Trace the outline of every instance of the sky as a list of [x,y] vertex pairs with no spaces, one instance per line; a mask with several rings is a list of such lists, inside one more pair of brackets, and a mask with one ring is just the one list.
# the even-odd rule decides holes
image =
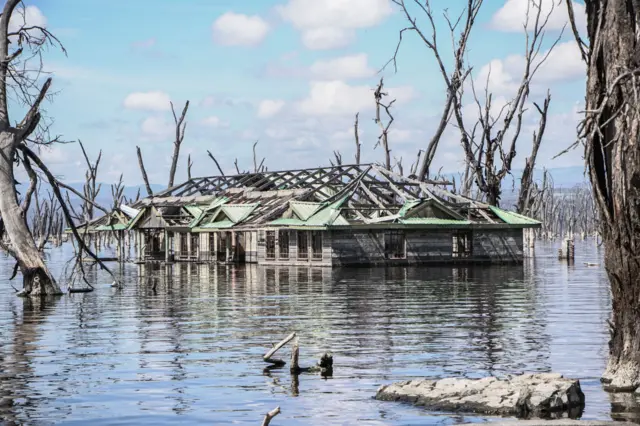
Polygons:
[[[441,115],[446,88],[433,55],[414,32],[405,32],[397,60],[397,73],[392,66],[380,71],[395,52],[400,30],[408,25],[405,17],[391,0],[58,0],[25,0],[28,19],[48,27],[65,45],[67,56],[54,47],[45,53],[44,68],[52,73],[55,96],[44,108],[54,122],[51,131],[67,140],[81,140],[92,157],[103,151],[98,180],[112,184],[122,173],[128,186],[142,183],[135,150],[140,146],[151,182],[167,185],[174,131],[170,100],[179,113],[187,100],[191,101],[176,181],[185,180],[187,156],[191,154],[193,176],[216,175],[217,171],[206,150],[213,152],[227,174],[233,171],[236,159],[241,170],[253,169],[252,145],[258,140],[257,155],[271,171],[328,165],[335,151],[341,152],[344,163],[352,163],[355,149],[353,130],[354,114],[359,113],[363,161],[383,161],[383,151],[375,147],[380,132],[375,122],[374,87],[383,76],[389,100],[396,99],[389,139],[392,157],[408,171],[419,149],[425,148]],[[560,39],[532,83],[530,102],[542,103],[548,89],[552,97],[545,136],[537,163],[548,168],[583,165],[580,149],[553,160],[553,156],[573,142],[584,99],[585,70],[570,31],[561,31],[567,20],[565,6],[557,0],[542,0],[544,12],[552,9],[542,53]],[[477,89],[488,83],[497,110],[514,94],[521,78],[525,40],[524,25],[528,0],[488,0],[481,11],[470,39],[468,60]],[[71,182],[83,180],[85,167],[78,144],[64,144],[42,151],[42,156],[60,178]],[[463,170],[463,153],[455,126],[448,126],[432,168],[454,173]],[[466,0],[432,0],[440,49],[448,67],[451,63],[451,40],[443,13],[445,4],[451,17],[461,12]],[[534,105],[529,105],[514,167],[521,167],[529,153],[538,118]],[[473,124],[478,110],[470,97],[464,97],[465,119]],[[580,30],[585,28],[584,4],[574,3]],[[427,29],[424,15],[413,7],[418,24]]]

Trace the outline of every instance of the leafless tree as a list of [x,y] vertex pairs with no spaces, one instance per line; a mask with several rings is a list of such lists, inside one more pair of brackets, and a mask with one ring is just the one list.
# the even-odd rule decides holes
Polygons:
[[94,217],[94,208],[96,200],[101,189],[101,184],[97,184],[97,178],[98,170],[102,156],[102,151],[101,149],[94,163],[89,158],[85,149],[81,141],[78,141],[88,168],[85,173],[85,183],[83,187],[82,208],[82,215],[85,221],[91,221]]
[[189,153],[187,160],[187,179],[190,180],[192,179],[191,171],[193,164]]
[[[489,90],[489,77],[486,83],[483,102],[480,101],[472,80],[472,89],[478,112],[478,121],[472,131],[468,131],[463,116],[462,94],[457,94],[454,106],[454,114],[457,122],[466,159],[474,176],[476,187],[490,205],[499,205],[500,200],[502,181],[511,171],[523,125],[523,119],[533,77],[546,60],[560,38],[557,38],[548,50],[541,54],[541,50],[547,24],[554,7],[544,16],[539,4],[528,1],[528,9],[524,25],[526,42],[523,74],[519,85],[513,98],[494,115],[493,110],[493,97]],[[534,104],[541,117],[529,161],[529,166],[525,171],[533,169],[538,150],[544,133],[550,98],[549,92],[542,108]],[[532,29],[530,15],[532,8],[534,16]],[[530,179],[530,176],[525,178],[525,191]],[[476,128],[480,134],[476,140]]]
[[[18,203],[15,181],[15,165],[19,155],[19,148],[25,146],[31,137],[43,123],[40,109],[43,102],[49,93],[52,78],[47,78],[42,81],[41,73],[33,70],[34,64],[41,64],[40,55],[45,47],[53,45],[62,47],[58,40],[45,28],[32,25],[26,22],[24,10],[19,8],[20,0],[6,0],[0,18],[0,212],[3,221],[0,227],[0,236],[6,232],[10,242],[2,247],[17,260],[23,277],[23,294],[40,295],[49,295],[62,293],[47,267],[27,225],[27,221]],[[13,126],[9,113],[9,98],[25,106],[26,114]]]
[[[389,103],[384,103],[383,98],[389,95],[384,90],[384,85],[383,78],[381,78],[377,87],[374,92],[374,97],[376,105],[376,115],[374,121],[380,128],[380,134],[377,142],[374,147],[382,146],[384,153],[384,167],[388,170],[392,171],[391,159],[388,136],[390,128],[394,121],[394,118],[390,111],[396,99],[390,101]],[[386,125],[383,121],[381,110],[384,109],[387,118]]]
[[171,170],[170,168],[168,187],[173,187],[174,183],[177,166],[179,158],[180,148],[185,136],[185,132],[187,124],[185,121],[186,115],[189,105],[189,101],[186,101],[185,105],[179,117],[177,115],[173,103],[170,103],[175,125],[175,130],[174,149],[172,157]]
[[361,144],[359,134],[359,113],[356,113],[355,117],[354,126],[354,137],[356,150],[355,151],[355,165],[359,165],[361,161]]
[[[471,184],[475,182],[476,190],[489,204],[499,205],[502,181],[511,171],[518,141],[520,137],[532,79],[558,42],[559,37],[546,52],[541,53],[546,27],[553,9],[547,14],[543,14],[538,2],[527,1],[528,9],[524,25],[526,46],[522,79],[514,97],[495,114],[492,94],[489,90],[489,79],[487,78],[483,101],[479,97],[471,78],[471,88],[478,111],[477,122],[470,129],[463,114],[464,84],[472,69],[465,61],[470,35],[478,14],[483,4],[483,0],[468,0],[465,10],[453,20],[445,10],[444,17],[449,29],[453,52],[453,70],[448,70],[439,46],[433,10],[429,0],[393,0],[401,9],[409,25],[400,31],[398,47],[390,62],[395,64],[404,31],[416,32],[421,40],[433,53],[445,83],[447,95],[439,124],[425,151],[418,176],[422,181],[427,177],[439,142],[452,116],[460,133],[467,169],[461,183],[462,193],[471,193]],[[543,108],[535,105],[541,116],[539,128],[534,139],[534,146],[528,160],[533,168],[545,127],[550,96],[546,97]],[[427,23],[425,28],[418,23],[418,14],[422,15]],[[529,185],[530,173],[525,177],[525,186]]]
[[640,248],[640,230],[637,225],[640,221],[640,127],[639,90],[640,62],[638,58],[638,30],[640,23],[637,0],[587,0],[586,5],[588,46],[578,33],[572,1],[566,2],[576,43],[587,66],[586,100],[585,117],[578,129],[579,141],[584,142],[586,160],[592,189],[600,219],[601,235],[605,250],[605,267],[611,284],[612,302],[612,316],[610,323],[609,361],[602,377],[608,389],[619,391],[633,391],[640,387],[640,323],[637,319],[640,300],[640,263],[637,258]]
[[221,176],[225,176],[225,175],[219,163],[210,151],[208,150],[207,152],[209,157],[210,157],[215,164]]
[[151,197],[153,196],[153,192],[150,185],[146,170],[144,164],[141,150],[139,146],[136,146],[137,155],[138,159],[139,166],[143,179],[147,193],[148,196]]
[[[259,164],[257,161],[257,157],[256,148],[258,144],[259,141],[256,141],[253,145],[252,149],[253,151],[253,159],[254,171],[255,173],[262,172],[266,171],[266,167],[264,165],[266,158],[263,157]],[[237,169],[237,165],[236,163],[236,167]]]
[[[449,70],[442,56],[439,45],[433,11],[429,0],[391,0],[401,8],[403,14],[409,25],[400,31],[398,44],[395,53],[387,65],[392,62],[397,71],[397,58],[403,39],[404,32],[415,32],[427,48],[431,50],[435,58],[446,85],[447,95],[438,125],[425,150],[417,176],[419,180],[424,180],[429,176],[430,168],[434,158],[441,138],[449,122],[458,93],[470,72],[465,66],[465,56],[467,51],[468,41],[478,13],[484,0],[468,0],[466,9],[455,19],[451,19],[446,12],[444,16],[450,29],[451,42],[454,50],[453,68]],[[417,14],[423,14],[428,23],[428,28],[423,28],[418,22]],[[407,3],[414,5],[417,10],[416,14]],[[456,36],[462,22],[463,28],[459,36]]]

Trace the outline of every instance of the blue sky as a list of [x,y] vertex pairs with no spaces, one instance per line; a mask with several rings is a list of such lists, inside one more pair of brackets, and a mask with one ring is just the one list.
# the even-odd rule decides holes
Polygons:
[[[373,148],[379,133],[373,122],[373,89],[381,75],[377,72],[393,54],[400,29],[407,25],[397,6],[388,0],[174,0],[98,1],[26,1],[35,19],[43,20],[65,45],[69,56],[50,49],[45,58],[45,68],[53,73],[57,96],[45,109],[55,121],[52,131],[68,140],[81,139],[91,154],[104,150],[100,180],[113,183],[122,172],[128,184],[141,183],[134,147],[141,146],[151,181],[162,184],[167,181],[173,133],[169,99],[180,109],[188,99],[191,103],[178,180],[186,178],[186,157],[192,154],[194,175],[211,175],[216,173],[205,151],[210,150],[230,173],[236,157],[242,170],[252,167],[251,145],[259,139],[257,151],[271,170],[327,165],[334,149],[341,152],[346,163],[353,158],[353,120],[356,112],[360,113],[364,161],[382,160],[382,150]],[[444,97],[444,85],[431,52],[413,35],[408,33],[398,59],[398,73],[390,69],[383,73],[391,97],[396,98],[395,121],[389,138],[393,156],[402,159],[406,171],[420,148],[425,146],[435,125]],[[572,142],[584,94],[584,71],[568,31],[533,83],[531,101],[542,102],[547,88],[553,93],[548,127],[538,164],[556,168],[582,164],[579,150],[551,162],[551,157]],[[519,77],[519,66],[524,48],[524,34],[521,28],[527,0],[486,0],[471,38],[469,57],[475,77],[484,82],[489,68],[492,92],[497,99],[507,99]],[[61,145],[42,153],[56,173],[71,181],[81,180],[84,172],[78,145]],[[444,137],[434,165],[452,173],[462,168],[463,158],[456,131],[451,125]],[[451,50],[448,31],[441,14],[444,3],[454,16],[466,2],[458,0],[434,0],[442,50],[448,58]],[[566,18],[563,4],[555,9],[550,20],[546,48],[559,35]],[[522,164],[528,153],[536,116],[529,114],[515,166]],[[575,4],[582,26],[584,21],[582,4]],[[546,11],[554,0],[544,0]]]

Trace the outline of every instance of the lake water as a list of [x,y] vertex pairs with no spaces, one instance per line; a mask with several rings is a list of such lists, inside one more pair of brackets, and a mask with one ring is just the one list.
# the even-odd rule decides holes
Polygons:
[[[618,402],[635,403],[603,392],[598,379],[605,365],[610,298],[606,276],[601,266],[586,266],[583,262],[601,263],[602,252],[593,241],[576,243],[576,262],[572,267],[556,259],[557,245],[538,243],[536,256],[518,267],[453,267],[324,269],[242,266],[177,265],[170,269],[145,269],[134,264],[122,267],[125,289],[112,289],[107,275],[93,273],[89,279],[98,283],[95,293],[66,295],[51,302],[36,303],[15,297],[7,279],[13,266],[9,258],[0,258],[0,418],[8,424],[237,424],[258,425],[266,412],[280,405],[282,412],[271,425],[405,425],[446,424],[497,419],[434,413],[405,404],[373,400],[379,385],[416,377],[481,376],[553,371],[580,379],[587,401],[583,419],[634,418]],[[325,349],[334,353],[334,376],[328,379],[309,373],[293,379],[287,368],[264,372],[263,353],[293,330],[299,333],[301,366],[314,364]],[[67,254],[63,249],[49,253],[53,271],[61,272]],[[289,347],[283,348],[281,356],[288,359]]]

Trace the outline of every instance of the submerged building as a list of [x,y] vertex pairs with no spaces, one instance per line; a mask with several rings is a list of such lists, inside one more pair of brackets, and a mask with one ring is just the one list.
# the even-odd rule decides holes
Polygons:
[[541,227],[538,221],[452,193],[440,185],[404,177],[376,165],[341,165],[310,169],[195,178],[115,211],[80,227],[81,232],[129,234],[136,262],[211,262],[325,266],[360,265],[396,265],[467,262],[520,263],[523,258],[523,229]]

